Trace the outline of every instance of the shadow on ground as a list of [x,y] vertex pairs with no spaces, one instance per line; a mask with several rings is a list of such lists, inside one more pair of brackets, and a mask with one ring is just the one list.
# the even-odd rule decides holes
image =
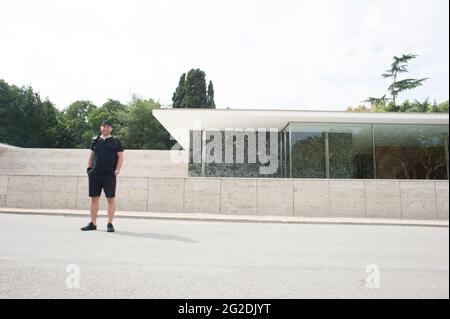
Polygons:
[[190,238],[173,235],[168,234],[148,233],[141,233],[122,231],[117,231],[112,234],[114,235],[130,237],[134,237],[151,239],[162,240],[168,240],[185,242],[190,243],[197,243],[197,241]]

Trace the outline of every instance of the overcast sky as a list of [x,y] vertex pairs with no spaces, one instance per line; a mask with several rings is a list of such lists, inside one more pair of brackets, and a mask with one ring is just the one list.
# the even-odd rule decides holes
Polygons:
[[60,110],[78,99],[88,99],[99,105],[111,98],[126,102],[130,100],[131,92],[169,105],[181,74],[192,68],[201,68],[214,83],[217,108],[248,108],[342,110],[351,105],[356,105],[369,96],[381,96],[389,84],[379,75],[391,64],[392,56],[414,52],[421,56],[410,65],[411,77],[430,77],[423,87],[412,92],[409,98],[447,100],[449,96],[449,0],[224,0],[80,1],[40,1],[0,0],[0,78],[17,85],[30,85],[44,97],[48,97]]

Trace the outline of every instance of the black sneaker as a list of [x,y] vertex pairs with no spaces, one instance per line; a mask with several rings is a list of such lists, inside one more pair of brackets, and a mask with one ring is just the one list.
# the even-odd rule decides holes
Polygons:
[[115,232],[115,230],[112,224],[113,223],[108,223],[107,228],[107,232]]
[[82,231],[90,231],[97,230],[97,226],[95,225],[91,222],[86,226],[81,228]]

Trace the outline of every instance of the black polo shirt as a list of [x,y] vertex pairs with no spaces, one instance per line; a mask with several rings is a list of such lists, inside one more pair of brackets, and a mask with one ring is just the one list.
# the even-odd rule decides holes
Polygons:
[[116,168],[118,157],[116,152],[123,152],[124,150],[121,141],[117,138],[111,136],[103,140],[102,137],[97,138],[93,138],[91,144],[90,149],[94,151],[95,155],[93,165],[94,170],[93,171],[94,175],[104,176],[113,175]]

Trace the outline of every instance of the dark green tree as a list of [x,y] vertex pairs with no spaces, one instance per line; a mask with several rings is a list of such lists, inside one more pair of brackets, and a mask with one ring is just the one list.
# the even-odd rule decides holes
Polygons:
[[193,69],[188,72],[186,79],[186,91],[185,96],[182,102],[182,105],[187,108],[206,108],[207,106],[205,73],[199,69]]
[[408,65],[409,61],[416,58],[418,56],[415,54],[407,54],[400,57],[393,56],[394,60],[392,64],[390,69],[385,72],[382,76],[385,78],[389,78],[393,81],[388,89],[392,97],[393,104],[397,106],[396,100],[398,95],[402,92],[407,90],[411,90],[418,87],[423,85],[423,82],[429,78],[415,79],[409,78],[401,80],[398,80],[398,76],[402,73],[408,73]]
[[45,133],[42,137],[42,144],[46,146],[43,147],[53,148],[63,147],[65,146],[59,144],[59,136],[60,132],[58,130],[59,111],[50,100],[47,99],[42,102],[42,107],[46,124],[46,128]]
[[399,76],[404,73],[408,73],[408,63],[419,56],[415,54],[405,54],[400,57],[394,56],[390,69],[386,70],[382,77],[387,78],[393,80],[388,88],[391,98],[386,98],[386,95],[380,98],[370,97],[365,101],[371,103],[372,106],[380,107],[381,104],[386,106],[388,101],[390,100],[394,103],[388,107],[394,111],[398,111],[397,99],[399,94],[405,91],[414,89],[422,85],[429,78],[416,79],[412,78],[408,78],[399,80]]
[[174,108],[213,108],[215,107],[213,86],[211,80],[207,92],[206,83],[206,76],[205,72],[199,69],[192,69],[185,75],[184,73],[180,78],[179,84],[173,95],[172,99]]
[[214,89],[212,81],[210,80],[208,85],[207,94],[207,107],[210,108],[215,108],[214,93]]
[[147,100],[134,96],[128,106],[129,109],[124,127],[122,133],[122,140],[125,148],[136,149],[147,149],[166,150],[171,148],[175,143],[170,137],[169,133],[164,128],[153,115],[152,112],[155,109],[160,108],[160,104],[151,99]]
[[120,137],[125,124],[128,110],[127,106],[116,100],[108,99],[101,107],[97,108],[92,108],[88,114],[88,124],[92,133],[90,135],[95,135],[99,134],[99,128],[102,120],[107,119],[111,121],[114,126],[113,135]]
[[0,79],[0,142],[23,147],[54,147],[56,140],[56,133],[55,129],[57,122],[57,117],[58,111],[49,100],[42,102],[38,93],[33,90],[30,86],[21,88],[11,85]]
[[66,147],[81,148],[85,148],[89,146],[90,141],[93,136],[93,132],[88,122],[88,117],[89,113],[93,112],[97,107],[90,101],[75,101],[68,107],[62,111],[62,121],[66,128],[67,132],[69,136],[70,144]]
[[448,100],[444,102],[437,105],[437,106],[434,110],[435,112],[442,113],[449,113],[449,102]]
[[417,100],[413,101],[405,100],[402,104],[398,105],[394,105],[393,101],[386,103],[377,103],[373,104],[369,107],[362,105],[354,108],[349,106],[346,111],[355,112],[411,112],[434,113],[449,113],[448,101],[438,104],[435,100],[432,104],[427,98],[425,101],[421,102]]
[[180,78],[178,86],[174,93],[172,99],[174,109],[175,108],[182,108],[183,106],[182,104],[185,96],[186,88],[186,73],[183,73]]
[[57,115],[57,122],[55,130],[57,135],[56,140],[56,144],[53,146],[56,148],[73,148],[74,144],[69,130],[68,127],[66,118],[62,112],[58,112]]
[[23,111],[20,100],[21,89],[14,85],[10,85],[3,80],[0,80],[0,142],[18,146],[24,143],[21,130],[23,115]]

